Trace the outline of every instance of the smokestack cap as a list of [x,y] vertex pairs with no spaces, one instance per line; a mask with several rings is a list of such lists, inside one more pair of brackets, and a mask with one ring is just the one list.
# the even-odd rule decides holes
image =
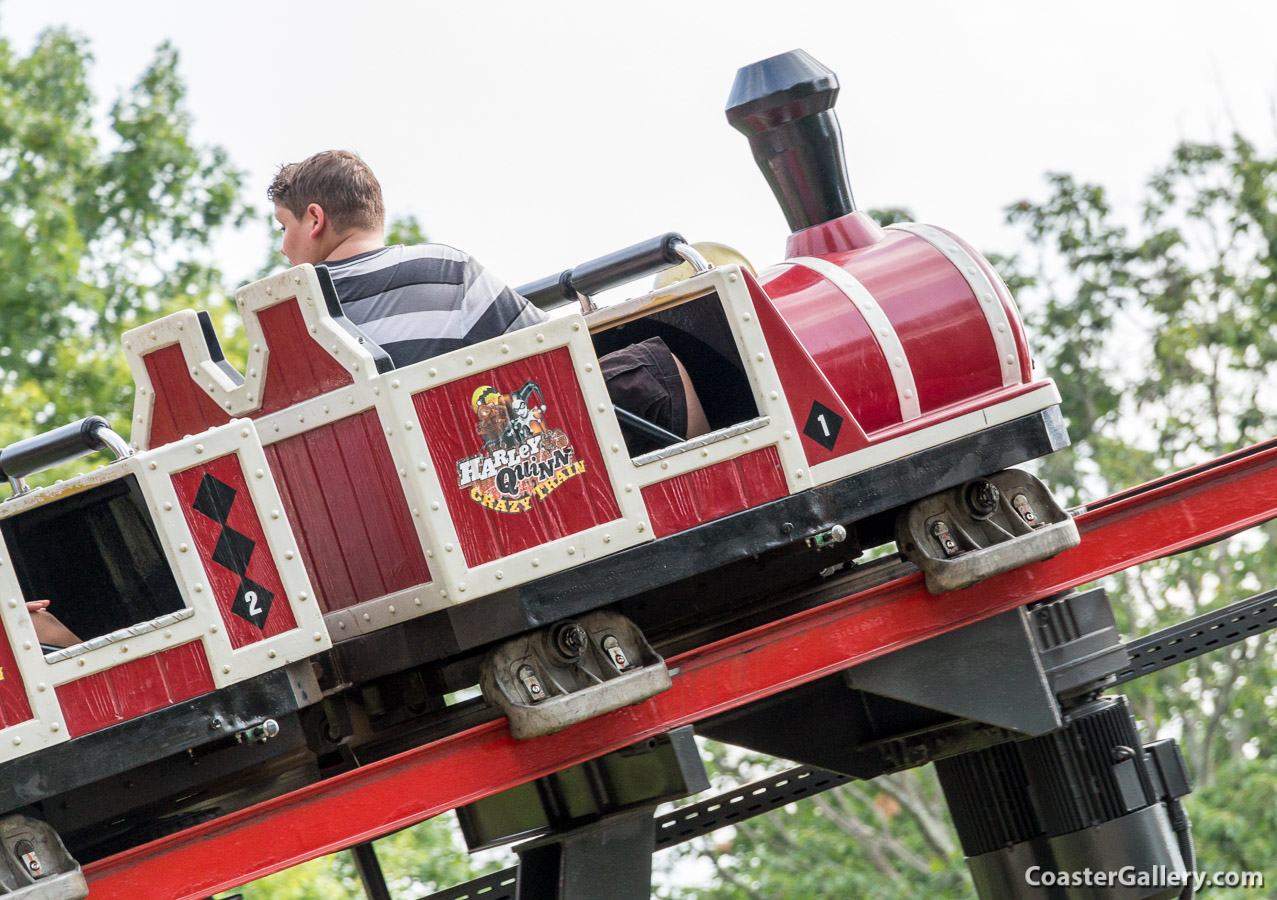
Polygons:
[[748,137],[792,120],[833,108],[840,86],[836,74],[805,51],[798,49],[748,65],[738,70],[727,104],[726,112],[729,123]]
[[755,159],[772,189],[794,233],[850,214],[855,208],[847,174],[839,125],[832,109],[840,89],[836,75],[804,51],[794,50],[739,69],[725,110],[730,124],[747,136]]

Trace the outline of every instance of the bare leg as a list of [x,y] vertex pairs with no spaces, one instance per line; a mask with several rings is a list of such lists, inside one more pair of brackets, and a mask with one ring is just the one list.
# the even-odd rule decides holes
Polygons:
[[674,359],[683,385],[686,401],[688,416],[687,438],[693,438],[708,433],[710,428],[707,418],[701,403],[687,371],[679,359],[675,355]]

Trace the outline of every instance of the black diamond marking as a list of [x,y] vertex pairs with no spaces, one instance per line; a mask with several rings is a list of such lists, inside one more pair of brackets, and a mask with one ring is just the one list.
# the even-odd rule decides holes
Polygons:
[[222,525],[226,524],[233,503],[237,493],[235,489],[206,472],[202,479],[194,502],[193,508]]
[[241,576],[245,576],[256,542],[228,526],[224,526],[220,534],[212,555],[212,560]]
[[245,576],[242,580],[230,611],[263,630],[273,602],[273,593]]
[[813,403],[812,408],[802,433],[826,449],[832,452],[836,443],[844,418],[817,401]]

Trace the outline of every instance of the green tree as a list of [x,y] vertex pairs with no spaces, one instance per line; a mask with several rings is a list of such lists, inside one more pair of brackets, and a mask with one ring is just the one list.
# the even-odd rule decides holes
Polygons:
[[[453,815],[443,815],[375,841],[374,846],[392,896],[400,900],[414,900],[511,865],[513,860],[487,853],[481,860],[468,857]],[[293,868],[250,884],[238,890],[246,900],[364,900],[365,894],[350,852],[343,851]]]
[[412,214],[392,220],[388,225],[386,231],[386,243],[395,244],[413,245],[427,242],[428,238],[424,229],[419,220]]
[[[1007,219],[1022,230],[1025,246],[1017,258],[994,260],[1017,295],[1040,368],[1058,382],[1074,446],[1039,463],[1039,473],[1072,506],[1273,436],[1277,419],[1277,159],[1237,136],[1224,144],[1182,144],[1152,178],[1135,222],[1128,225],[1110,206],[1104,188],[1061,174],[1048,175],[1048,198],[1009,206]],[[718,832],[680,852],[711,862],[711,886],[673,888],[669,895],[684,898],[972,896],[944,805],[929,771],[917,771],[836,789],[824,797]],[[1202,869],[1265,869],[1277,844],[1273,759],[1277,757],[1277,635],[1268,634],[1123,686],[1148,732],[1179,737],[1198,789],[1189,798]],[[1227,541],[1120,574],[1105,581],[1128,639],[1277,586],[1277,524],[1270,523]],[[710,756],[740,784],[775,766],[763,758],[714,750]]]
[[[1150,182],[1137,229],[1119,226],[1101,188],[1052,175],[1052,196],[1043,204],[1020,203],[1010,211],[1030,237],[1031,274],[1019,294],[1028,301],[1031,327],[1047,341],[1044,359],[1061,385],[1075,446],[1049,463],[1049,479],[1078,498],[1096,496],[1273,437],[1277,411],[1277,158],[1238,136],[1223,144],[1182,144]],[[1148,733],[1178,736],[1197,788],[1185,801],[1193,820],[1201,870],[1263,870],[1271,864],[1277,829],[1272,810],[1277,714],[1277,635],[1271,633],[1125,685]],[[1126,636],[1156,630],[1277,585],[1277,523],[1269,523],[1229,540],[1106,579]],[[1255,893],[1241,890],[1216,892],[1221,898]]]
[[0,445],[90,413],[103,414],[121,430],[131,415],[132,386],[119,344],[121,331],[174,309],[199,305],[220,313],[228,309],[218,269],[209,260],[210,240],[218,228],[241,223],[249,210],[239,199],[243,174],[230,163],[224,149],[193,144],[176,50],[163,44],[131,90],[112,104],[105,124],[94,120],[95,99],[88,85],[92,58],[85,43],[63,29],[45,32],[29,55],[18,54],[7,40],[0,39],[0,258],[0,381],[4,395]]
[[[106,122],[95,120],[95,99],[88,83],[93,59],[85,42],[63,29],[52,29],[24,56],[0,38],[0,353],[0,447],[88,414],[102,414],[126,436],[134,390],[119,339],[124,330],[183,308],[209,309],[234,350],[244,341],[220,271],[211,261],[211,242],[218,229],[240,225],[256,212],[242,200],[244,175],[221,148],[195,145],[176,50],[162,45],[133,88],[111,106]],[[470,865],[448,816],[389,836],[376,845],[398,896],[417,897],[500,866],[495,862]],[[342,852],[245,887],[245,897],[285,900],[338,900],[363,897],[350,855]],[[391,223],[392,240],[415,242],[425,239],[420,223],[410,216]],[[263,275],[286,265],[276,251]]]
[[[1225,145],[1182,144],[1150,182],[1137,230],[1118,225],[1102,188],[1051,175],[1051,197],[1042,204],[1021,203],[1011,209],[1011,220],[1025,225],[1031,248],[1025,258],[1033,275],[1022,279],[1019,292],[1047,368],[1059,382],[1074,446],[1043,466],[1052,484],[1073,498],[1096,497],[1223,454],[1274,434],[1277,412],[1277,161],[1238,136]],[[1218,766],[1243,757],[1273,754],[1276,635],[1270,634],[1137,681],[1126,688],[1147,727],[1177,734],[1198,785],[1211,786]],[[1106,581],[1128,637],[1169,625],[1277,585],[1277,524],[1270,523],[1232,540],[1123,573]]]
[[[907,771],[865,782],[851,782],[769,814],[741,822],[671,850],[669,860],[658,860],[663,886],[658,895],[683,900],[770,900],[776,898],[872,897],[887,900],[906,900],[920,896],[963,896],[971,893],[969,878],[934,772],[930,768]],[[792,764],[707,741],[702,748],[716,791],[751,781]],[[704,885],[687,885],[676,874],[693,860],[708,861],[707,878]]]

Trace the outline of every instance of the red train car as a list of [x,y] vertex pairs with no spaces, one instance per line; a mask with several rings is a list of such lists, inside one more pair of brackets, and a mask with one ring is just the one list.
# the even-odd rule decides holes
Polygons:
[[[728,118],[748,135],[794,229],[784,261],[756,275],[744,264],[713,264],[672,234],[526,287],[543,306],[582,299],[582,307],[525,330],[400,369],[344,318],[324,269],[301,265],[240,289],[236,298],[251,347],[244,373],[226,363],[205,315],[187,310],[128,332],[123,343],[137,385],[130,444],[111,465],[51,487],[25,491],[23,476],[106,438],[99,422],[4,449],[0,464],[16,495],[0,506],[0,812],[33,808],[79,857],[92,857],[376,755],[427,733],[444,694],[479,682],[519,737],[533,737],[663,690],[670,678],[653,646],[893,539],[924,569],[934,592],[954,589],[1076,544],[1077,530],[1032,477],[1008,468],[1066,445],[1055,386],[1035,373],[1015,302],[989,264],[959,237],[925,224],[881,228],[851,204],[832,107],[837,80],[802,53],[741,70]],[[710,433],[637,456],[626,450],[625,429],[637,426],[611,404],[597,361],[606,351],[660,335],[686,366],[710,418]],[[691,276],[613,306],[594,309],[589,293],[686,259]],[[79,643],[41,648],[24,601],[49,599]],[[46,883],[28,870],[17,891]]]

